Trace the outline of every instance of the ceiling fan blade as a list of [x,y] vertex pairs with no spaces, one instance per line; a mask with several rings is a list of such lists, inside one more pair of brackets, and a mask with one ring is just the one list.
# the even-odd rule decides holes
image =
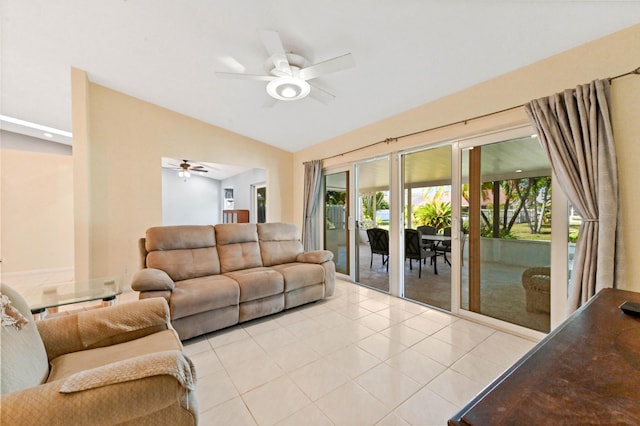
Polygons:
[[215,75],[220,78],[237,79],[253,80],[260,81],[270,81],[276,78],[275,76],[261,75],[246,74],[238,73],[216,72],[215,71]]
[[191,170],[192,172],[207,173],[208,171],[209,170],[201,169],[194,169],[192,168]]
[[283,72],[287,73],[287,75],[292,76],[292,71],[279,35],[276,31],[264,30],[260,32],[262,41],[267,51],[270,55],[270,59],[273,61],[275,68]]
[[331,73],[351,68],[355,66],[355,62],[351,53],[347,53],[347,54],[330,59],[310,66],[300,70],[299,75],[303,80],[308,80],[316,78],[322,75]]
[[311,85],[311,90],[309,94],[309,96],[322,103],[327,104],[334,100],[336,96],[324,90],[317,87],[318,86]]

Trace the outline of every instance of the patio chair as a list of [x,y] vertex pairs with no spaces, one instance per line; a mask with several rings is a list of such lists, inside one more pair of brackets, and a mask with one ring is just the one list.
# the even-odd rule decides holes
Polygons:
[[[451,253],[451,240],[440,241],[440,244],[436,245],[435,248],[436,253],[442,254],[446,263],[451,266],[450,261],[447,256],[447,253]],[[443,235],[447,236],[451,236],[451,228],[449,227],[443,229]]]
[[[424,225],[416,227],[419,232],[420,230],[421,236],[426,235],[436,235],[437,233],[437,228],[433,226],[425,225]],[[423,242],[426,248],[426,246],[430,246],[430,249],[433,250],[437,244],[434,240],[428,243]],[[433,258],[432,257],[431,262],[433,262]],[[425,261],[426,263],[426,258]]]
[[372,228],[367,230],[367,234],[371,250],[371,257],[370,268],[372,268],[373,258],[373,254],[380,254],[382,257],[382,264],[386,265],[386,269],[388,273],[389,245],[389,234],[387,230],[379,228]]
[[[436,252],[427,244],[425,245],[422,241],[422,237],[419,230],[409,229],[405,229],[405,259],[409,259],[410,269],[412,271],[412,260],[418,260],[419,270],[419,278],[421,278],[421,274],[422,260],[428,258],[433,258],[436,256]],[[437,276],[437,265],[434,260],[434,272]]]

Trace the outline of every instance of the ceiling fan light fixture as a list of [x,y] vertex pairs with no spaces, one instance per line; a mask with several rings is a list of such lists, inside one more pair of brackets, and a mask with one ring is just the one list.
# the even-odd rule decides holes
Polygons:
[[290,101],[291,100],[298,100],[307,96],[310,92],[311,87],[306,81],[299,78],[291,77],[279,77],[269,82],[266,88],[268,94],[274,98],[280,100]]

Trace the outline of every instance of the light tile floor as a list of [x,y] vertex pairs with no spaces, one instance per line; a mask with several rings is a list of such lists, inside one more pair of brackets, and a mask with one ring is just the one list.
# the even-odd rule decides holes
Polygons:
[[202,425],[445,425],[447,420],[503,371],[534,346],[534,342],[338,279],[335,294],[331,298],[183,342],[185,351],[194,362],[198,375],[197,393]]

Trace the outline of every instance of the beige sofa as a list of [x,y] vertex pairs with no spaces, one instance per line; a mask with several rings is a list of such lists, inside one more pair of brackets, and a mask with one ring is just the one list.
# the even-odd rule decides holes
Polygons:
[[0,425],[29,425],[36,424],[59,425],[196,425],[198,421],[198,408],[195,397],[196,376],[191,361],[182,353],[182,344],[169,322],[169,311],[166,302],[161,299],[139,301],[35,321],[25,300],[10,287],[3,285],[0,290],[2,296],[1,359],[1,388],[2,392]]
[[335,280],[335,267],[332,253],[324,250],[304,252],[296,225],[282,223],[238,224],[168,226],[149,228],[140,244],[143,269],[136,273],[131,284],[133,289],[140,292],[140,299],[162,296],[169,302],[172,324],[183,340],[324,298],[333,295]]

